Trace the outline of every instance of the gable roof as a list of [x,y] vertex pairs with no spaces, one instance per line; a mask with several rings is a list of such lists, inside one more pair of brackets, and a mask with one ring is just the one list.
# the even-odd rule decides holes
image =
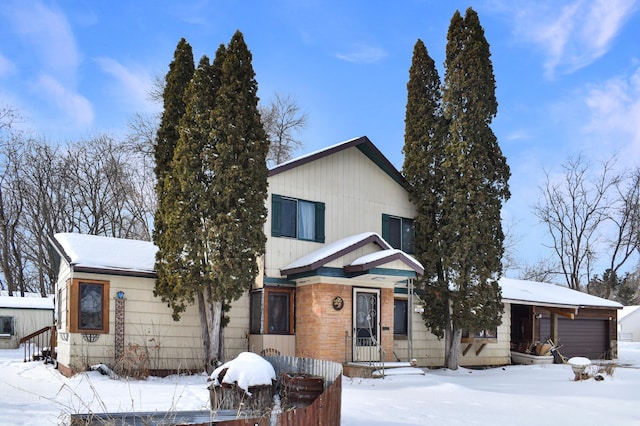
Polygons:
[[75,271],[82,272],[135,276],[152,277],[156,276],[154,268],[157,249],[153,242],[73,233],[56,233],[51,241],[56,250]]
[[352,147],[356,147],[374,163],[401,186],[406,187],[407,183],[403,176],[366,136],[357,137],[302,156],[285,162],[275,166],[269,170],[268,176],[270,177],[278,174],[342,151]]
[[314,271],[333,261],[369,244],[376,244],[381,250],[377,252],[363,256],[343,267],[345,272],[350,273],[366,272],[378,266],[397,260],[404,263],[418,274],[422,275],[424,270],[421,264],[413,258],[400,250],[395,249],[375,232],[366,232],[341,239],[325,245],[321,248],[302,257],[288,265],[281,270],[282,275],[292,275]]
[[560,285],[530,281],[505,278],[501,278],[499,282],[502,292],[502,296],[503,300],[513,303],[532,305],[577,309],[583,307],[599,307],[619,309],[623,307],[620,303],[598,297]]

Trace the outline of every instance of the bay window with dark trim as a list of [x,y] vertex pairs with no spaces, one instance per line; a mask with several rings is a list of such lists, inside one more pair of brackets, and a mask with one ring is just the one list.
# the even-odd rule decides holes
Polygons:
[[411,254],[414,253],[414,237],[415,233],[414,226],[414,221],[411,219],[394,216],[386,214],[382,214],[382,238],[389,243],[393,248],[402,250],[403,252]]
[[301,240],[324,243],[325,237],[325,204],[321,202],[316,202],[304,200],[273,194],[272,199],[271,219],[272,221],[272,236],[277,237],[284,237],[295,238]]
[[251,334],[272,334],[289,335],[294,334],[294,290],[281,288],[265,288],[264,290],[251,293],[251,303],[250,330]]

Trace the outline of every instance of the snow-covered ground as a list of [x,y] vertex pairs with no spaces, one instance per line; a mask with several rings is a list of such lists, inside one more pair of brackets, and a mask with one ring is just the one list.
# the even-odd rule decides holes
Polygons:
[[[605,375],[603,380],[573,381],[574,374],[568,365],[512,366],[483,370],[460,369],[456,371],[442,369],[430,370],[424,375],[392,375],[382,379],[343,379],[342,425],[549,425],[640,425],[640,343],[620,343],[619,365],[611,376]],[[0,350],[0,425],[60,425],[69,414],[92,412],[207,410],[209,398],[205,374],[190,376],[174,376],[162,379],[152,378],[141,381],[112,380],[95,371],[67,379],[51,366],[38,362],[23,363],[22,350]]]

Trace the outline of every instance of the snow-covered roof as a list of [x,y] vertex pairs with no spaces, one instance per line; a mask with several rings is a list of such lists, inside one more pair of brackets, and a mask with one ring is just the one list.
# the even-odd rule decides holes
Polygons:
[[155,256],[157,249],[153,242],[73,233],[59,233],[54,235],[55,242],[63,250],[63,254],[69,263],[77,270],[104,270],[137,273],[154,273]]
[[623,307],[620,303],[591,295],[559,285],[546,283],[505,278],[501,278],[499,282],[502,290],[502,297],[504,301],[526,304],[531,304],[563,307],[578,308],[582,306],[615,308],[618,309]]
[[399,260],[405,263],[415,271],[421,274],[423,273],[423,267],[418,261],[400,250],[393,249],[391,245],[387,242],[375,232],[365,232],[344,238],[325,245],[321,248],[300,258],[283,268],[281,271],[283,275],[287,275],[314,270],[333,260],[343,256],[355,250],[368,244],[376,244],[381,250],[359,258],[345,266],[345,270],[349,270],[352,272],[372,268],[381,264],[390,262],[394,260]]
[[15,296],[8,296],[7,292],[3,291],[0,295],[0,308],[29,309],[43,309],[54,310],[54,300],[52,295],[45,298],[41,297],[39,294],[29,293],[25,294],[25,297]]

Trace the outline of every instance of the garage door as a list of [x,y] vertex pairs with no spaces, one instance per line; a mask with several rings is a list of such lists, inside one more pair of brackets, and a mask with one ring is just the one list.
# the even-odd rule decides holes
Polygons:
[[[582,356],[591,359],[605,359],[608,349],[608,321],[597,319],[579,319],[571,320],[567,318],[558,318],[558,342],[555,343],[560,346],[559,352],[566,357]],[[540,318],[540,335],[541,339],[546,339],[550,334],[550,322],[549,318]]]

